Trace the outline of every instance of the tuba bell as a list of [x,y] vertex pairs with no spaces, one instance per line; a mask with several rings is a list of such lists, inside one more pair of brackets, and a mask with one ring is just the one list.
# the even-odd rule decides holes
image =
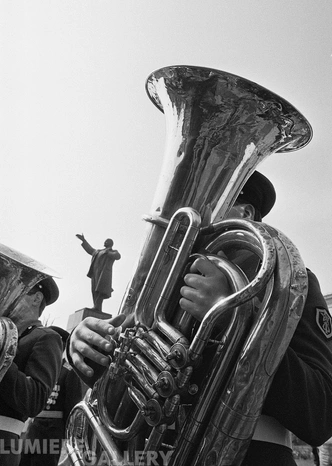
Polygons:
[[[265,88],[238,76],[218,70],[192,66],[170,66],[156,71],[147,78],[146,88],[150,99],[165,115],[168,135],[165,154],[159,182],[150,214],[146,216],[147,233],[133,277],[125,293],[119,312],[127,315],[127,322],[115,345],[110,365],[83,401],[73,409],[67,424],[67,450],[73,464],[83,465],[92,460],[97,464],[127,465],[212,466],[240,465],[245,455],[270,384],[299,321],[307,293],[306,269],[296,248],[282,233],[266,224],[242,220],[224,220],[245,183],[262,160],[274,153],[294,151],[307,145],[313,135],[310,124],[290,103]],[[183,278],[190,265],[201,254],[218,265],[231,283],[232,294],[214,305],[200,323],[179,307],[180,290]],[[218,256],[220,250],[228,256],[237,249],[249,250],[261,264],[254,278],[230,261]],[[254,312],[253,301],[260,295],[260,305]]]
[[37,261],[7,246],[0,244],[0,382],[15,357],[17,346],[17,328],[8,316],[21,298],[25,294],[30,290],[40,281],[48,277],[57,276],[54,271]]

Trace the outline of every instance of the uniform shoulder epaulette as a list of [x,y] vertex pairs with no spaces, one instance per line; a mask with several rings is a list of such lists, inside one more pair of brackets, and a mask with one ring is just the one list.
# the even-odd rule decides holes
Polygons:
[[330,312],[326,309],[322,307],[317,307],[316,310],[316,323],[318,327],[324,335],[326,338],[330,339],[332,336],[332,318]]

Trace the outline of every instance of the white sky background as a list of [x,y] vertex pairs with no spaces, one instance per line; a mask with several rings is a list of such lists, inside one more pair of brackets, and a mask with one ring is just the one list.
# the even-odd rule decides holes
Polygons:
[[89,280],[86,276],[90,261],[74,234],[83,232],[93,247],[101,248],[106,238],[111,237],[123,258],[114,264],[113,297],[104,302],[104,312],[116,314],[144,238],[143,214],[149,213],[160,170],[165,141],[165,118],[149,100],[145,92],[145,80],[152,71],[164,66],[179,64],[196,65],[225,70],[259,83],[288,100],[305,115],[314,129],[314,138],[307,147],[294,153],[273,155],[258,168],[274,182],[278,197],[276,206],[265,220],[282,231],[297,245],[306,264],[319,278],[323,293],[332,293],[331,265],[332,253],[331,228],[332,179],[331,146],[332,95],[332,0],[163,0],[76,0],[0,0],[0,177],[0,241],[46,264],[59,272],[60,299],[45,311],[45,317],[56,325],[66,327],[68,316],[80,308],[92,305]]

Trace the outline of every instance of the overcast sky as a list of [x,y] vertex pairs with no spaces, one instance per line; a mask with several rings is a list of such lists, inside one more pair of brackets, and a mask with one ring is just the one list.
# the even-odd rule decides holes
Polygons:
[[331,226],[332,185],[331,140],[332,104],[332,0],[163,0],[28,0],[0,0],[0,134],[1,140],[0,241],[48,265],[59,272],[60,299],[44,312],[50,323],[66,327],[68,316],[80,308],[92,305],[89,280],[86,276],[90,261],[74,234],[83,232],[94,248],[101,248],[106,238],[111,237],[123,257],[114,266],[113,297],[104,303],[105,312],[116,314],[144,237],[143,214],[149,213],[160,170],[165,141],[165,118],[149,100],[145,91],[145,80],[152,71],[161,67],[178,64],[197,65],[225,70],[259,83],[290,101],[310,122],[314,131],[313,141],[305,148],[294,153],[273,155],[259,166],[259,170],[270,178],[277,190],[277,205],[265,220],[282,231],[297,245],[306,264],[319,278],[323,293],[332,293],[331,264],[332,255]]

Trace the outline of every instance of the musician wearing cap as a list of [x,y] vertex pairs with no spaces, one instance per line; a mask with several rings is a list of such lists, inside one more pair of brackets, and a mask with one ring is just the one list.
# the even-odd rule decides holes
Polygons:
[[[331,415],[332,409],[332,322],[327,305],[322,295],[317,277],[307,268],[309,285],[308,294],[302,316],[291,342],[273,380],[243,466],[286,466],[296,465],[292,455],[291,444],[291,432],[310,445],[320,445],[331,435],[332,429]],[[227,281],[217,267],[208,260],[198,259],[192,266],[189,274],[184,277],[185,285],[181,291],[182,297],[180,304],[182,308],[201,320],[210,307],[221,297],[230,294]],[[276,200],[275,190],[269,180],[256,171],[248,181],[228,216],[259,220],[269,213]],[[250,258],[246,252],[231,260],[248,272],[254,273],[256,264],[254,260],[250,272]]]
[[[292,466],[296,465],[292,455],[291,432],[310,445],[320,445],[332,436],[332,320],[315,275],[308,269],[308,293],[302,316],[293,337],[276,373],[264,404],[262,412],[242,466]],[[87,318],[76,327],[70,339],[69,354],[75,367],[85,379],[93,381],[100,371],[92,364],[106,366],[110,363],[104,351],[110,351],[111,345],[105,336],[115,334],[117,325],[122,325],[123,315],[110,320]],[[208,311],[220,298],[228,296],[231,292],[226,276],[216,265],[204,257],[200,257],[193,263],[189,272],[184,278],[184,285],[181,289],[180,306],[200,321]],[[276,198],[274,187],[267,178],[258,172],[254,172],[245,185],[229,213],[227,218],[240,218],[259,221],[267,215],[274,205]],[[227,257],[242,268],[250,279],[256,274],[258,259],[246,250],[235,251],[234,257]],[[87,357],[94,363],[87,363]]]
[[47,277],[36,284],[27,294],[23,295],[8,316],[16,325],[18,332],[18,342],[16,356],[0,383],[0,465],[5,466],[14,466],[19,464],[20,456],[17,444],[26,420],[37,415],[45,406],[60,372],[62,357],[62,342],[59,334],[41,324],[40,317],[45,307],[55,302],[60,294],[58,288],[52,277]]

